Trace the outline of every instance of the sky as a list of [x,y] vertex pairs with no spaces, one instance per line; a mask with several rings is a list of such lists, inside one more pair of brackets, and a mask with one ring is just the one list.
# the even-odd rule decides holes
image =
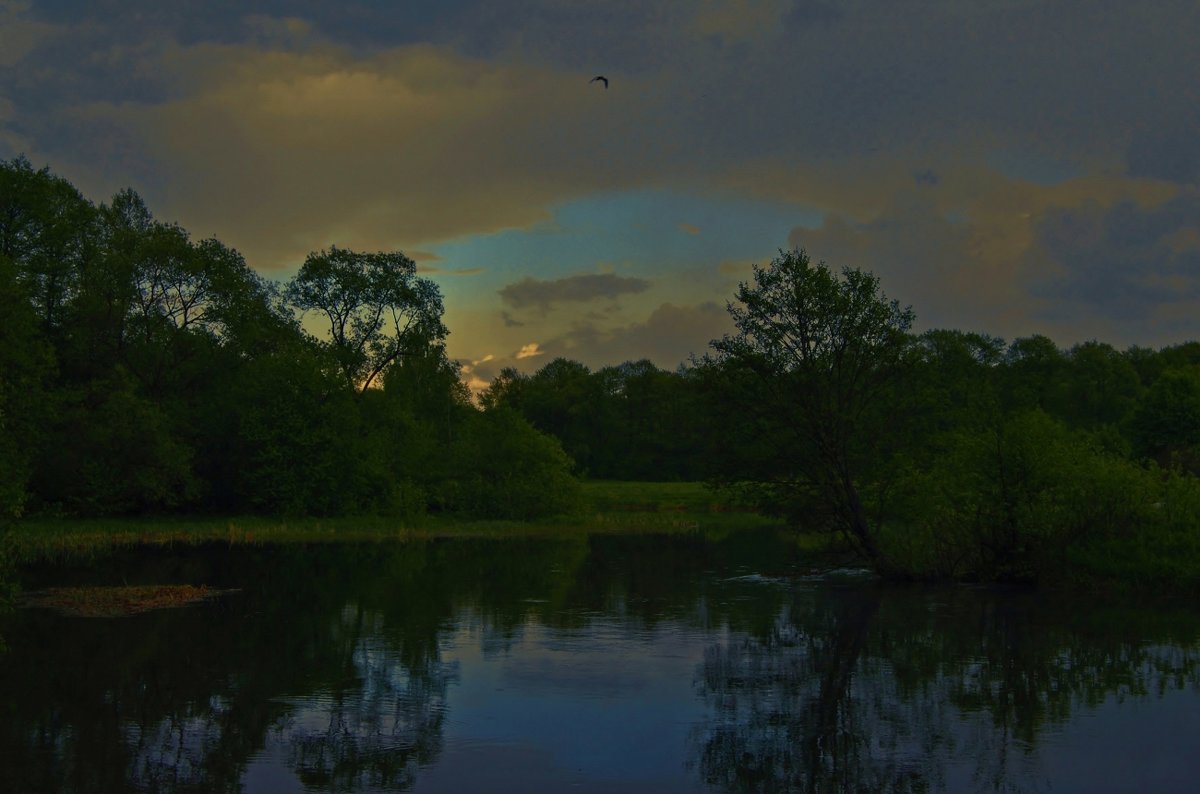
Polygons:
[[814,260],[872,271],[887,295],[916,310],[918,328],[960,328],[1012,339],[1041,332],[1065,347],[1085,340],[1158,346],[1200,338],[1200,3],[1190,0],[446,0],[434,3],[386,0],[0,0],[0,159],[23,155],[65,177],[98,203],[125,186],[139,191],[157,217],[237,248],[260,274],[282,280],[293,275],[308,253],[331,245],[365,251],[402,250],[443,290],[451,353],[477,388],[509,365],[529,372],[562,355],[595,367],[643,357],[671,369],[730,329],[726,305],[740,283],[784,249],[804,248]]

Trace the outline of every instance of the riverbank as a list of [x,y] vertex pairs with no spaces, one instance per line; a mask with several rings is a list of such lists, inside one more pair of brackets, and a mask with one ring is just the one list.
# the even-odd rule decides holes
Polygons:
[[[727,503],[697,482],[660,483],[593,481],[582,483],[582,506],[575,514],[534,521],[478,521],[437,514],[410,520],[383,516],[336,517],[332,518],[248,516],[152,517],[91,519],[33,518],[14,523],[7,534],[8,556],[17,565],[100,557],[112,549],[142,546],[185,546],[211,543],[246,544],[303,544],[337,542],[398,542],[446,537],[487,537],[560,535],[578,533],[592,534],[704,532],[717,534],[742,528],[768,526],[778,522]],[[817,551],[828,546],[828,537],[804,538]]]

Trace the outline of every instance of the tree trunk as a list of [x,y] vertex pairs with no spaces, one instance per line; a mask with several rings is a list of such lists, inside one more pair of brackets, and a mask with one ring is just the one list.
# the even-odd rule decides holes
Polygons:
[[876,570],[881,571],[884,566],[883,556],[878,546],[877,539],[868,519],[855,485],[848,472],[843,469],[841,473],[841,488],[843,495],[843,507],[848,531],[852,539]]

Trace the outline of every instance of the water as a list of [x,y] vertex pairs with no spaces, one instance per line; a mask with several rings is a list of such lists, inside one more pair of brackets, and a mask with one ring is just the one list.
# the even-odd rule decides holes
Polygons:
[[1195,609],[1101,604],[1017,590],[881,586],[854,570],[820,574],[779,535],[759,533],[706,542],[702,537],[606,536],[569,540],[460,540],[424,544],[205,549],[120,555],[94,569],[57,568],[28,572],[24,585],[190,583],[238,590],[196,606],[112,619],[65,617],[43,609],[20,609],[0,625],[10,650],[0,660],[0,792],[579,791],[1195,791],[1200,774],[1195,738],[1200,732],[1200,616]]

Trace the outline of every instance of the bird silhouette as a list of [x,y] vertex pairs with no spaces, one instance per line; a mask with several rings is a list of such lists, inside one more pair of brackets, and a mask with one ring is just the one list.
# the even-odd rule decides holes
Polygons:
[[606,90],[609,86],[608,78],[602,75],[598,75],[588,82],[590,83],[598,81],[602,81]]

